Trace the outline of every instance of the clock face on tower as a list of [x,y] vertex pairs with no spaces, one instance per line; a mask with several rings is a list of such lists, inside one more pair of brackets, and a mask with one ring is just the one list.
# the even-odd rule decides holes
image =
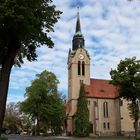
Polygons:
[[81,59],[84,59],[84,55],[83,54],[79,54],[78,58],[79,56],[79,59],[83,60]]

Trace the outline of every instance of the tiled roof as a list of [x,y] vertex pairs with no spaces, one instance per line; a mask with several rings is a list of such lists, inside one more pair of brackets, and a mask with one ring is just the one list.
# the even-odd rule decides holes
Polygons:
[[90,85],[85,85],[85,88],[86,94],[88,97],[101,98],[115,98],[119,96],[119,94],[117,90],[116,86],[115,86],[111,84],[109,84],[109,80],[95,79],[90,79]]

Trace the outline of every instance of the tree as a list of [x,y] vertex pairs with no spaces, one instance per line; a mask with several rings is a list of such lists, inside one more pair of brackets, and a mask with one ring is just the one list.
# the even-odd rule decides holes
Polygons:
[[136,138],[137,136],[138,122],[138,121],[140,117],[140,111],[138,105],[138,101],[137,103],[138,99],[136,102],[132,102],[132,101],[129,103],[128,104],[129,113],[132,120],[134,120],[135,136]]
[[11,102],[7,105],[6,109],[4,121],[3,128],[10,130],[10,132],[15,133],[17,133],[18,132],[20,127],[21,127],[21,122],[19,114],[19,104],[17,103]]
[[87,105],[87,100],[85,96],[85,92],[84,85],[83,82],[81,85],[79,97],[77,107],[77,111],[75,117],[75,130],[74,134],[75,136],[84,137],[89,135],[90,129],[89,115],[89,111]]
[[57,86],[59,82],[56,77],[52,72],[44,71],[40,74],[36,74],[37,78],[34,80],[32,82],[31,86],[26,89],[26,94],[25,92],[26,100],[22,102],[20,106],[21,110],[22,111],[30,116],[35,123],[35,121],[37,122],[36,126],[37,134],[39,134],[41,126],[41,124],[44,124],[44,127],[50,127],[54,134],[60,134],[61,132],[61,127],[63,124],[63,119],[65,110],[64,109],[64,104],[62,100],[61,95],[58,93]]
[[31,0],[1,0],[0,3],[0,65],[1,69],[0,74],[0,124],[0,132],[1,130],[2,124],[4,116],[5,109],[7,97],[9,83],[9,79],[11,71],[12,66],[15,64],[19,66],[23,63],[23,58],[26,57],[28,61],[32,61],[36,60],[37,56],[36,52],[36,48],[39,47],[44,44],[52,48],[54,44],[51,39],[48,35],[49,32],[53,32],[54,30],[53,28],[55,23],[56,23],[61,13],[60,11],[56,10],[56,8],[52,3],[53,0],[35,0],[37,1]]
[[136,60],[136,58],[134,57],[132,58],[126,58],[125,60],[121,60],[117,67],[117,69],[113,70],[111,70],[110,74],[112,79],[111,82],[113,84],[117,86],[120,96],[121,97],[125,99],[130,102],[129,103],[128,107],[130,110],[131,118],[133,118],[135,126],[135,136],[137,137],[137,125],[139,117],[140,117],[139,114],[137,102],[137,100],[140,100],[140,60]]

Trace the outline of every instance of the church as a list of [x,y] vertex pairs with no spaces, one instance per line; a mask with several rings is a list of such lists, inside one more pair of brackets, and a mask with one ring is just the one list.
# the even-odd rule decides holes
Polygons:
[[102,79],[98,79],[90,78],[90,74],[92,71],[90,73],[90,57],[91,57],[88,52],[88,50],[86,50],[84,37],[81,31],[81,29],[79,12],[79,10],[77,14],[76,29],[75,34],[74,34],[72,42],[72,47],[69,51],[68,56],[68,63],[67,61],[68,67],[68,101],[66,106],[67,124],[67,133],[72,134],[74,133],[75,127],[74,120],[77,108],[77,101],[79,97],[80,83],[83,82],[85,87],[86,95],[88,102],[89,116],[89,120],[91,124],[91,128],[90,133],[101,136],[102,135],[110,135],[129,134],[134,132],[134,127],[133,122],[129,116],[129,112],[127,107],[127,103],[126,101],[119,98],[119,94],[116,87],[113,85],[109,84],[109,80]]

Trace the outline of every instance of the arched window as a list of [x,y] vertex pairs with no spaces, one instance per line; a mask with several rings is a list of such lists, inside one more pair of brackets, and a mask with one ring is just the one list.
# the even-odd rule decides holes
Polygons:
[[110,123],[109,122],[107,123],[108,129],[110,129]]
[[84,77],[85,73],[85,62],[83,60],[82,65],[82,74]]
[[82,62],[78,61],[78,75],[81,75],[81,63]]
[[106,123],[104,121],[103,126],[103,128],[106,129]]
[[104,117],[108,117],[108,104],[109,103],[105,102],[103,104],[103,113]]

